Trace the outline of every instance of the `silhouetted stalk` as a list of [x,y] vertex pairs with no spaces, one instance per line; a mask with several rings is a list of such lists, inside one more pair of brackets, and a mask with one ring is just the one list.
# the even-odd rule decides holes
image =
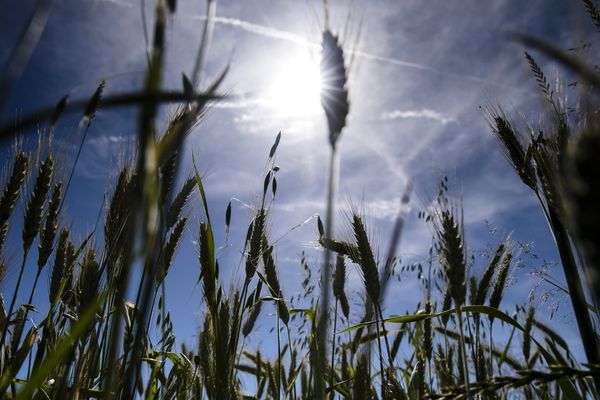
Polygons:
[[[325,254],[321,277],[322,284],[321,293],[321,306],[317,329],[318,345],[318,358],[314,376],[315,394],[319,397],[323,397],[324,389],[322,380],[327,350],[328,312],[330,292],[331,260],[331,251],[325,248]],[[336,147],[332,145],[331,149],[329,170],[328,189],[325,228],[325,237],[330,238],[333,232],[333,213],[335,193],[337,186],[337,154]]]
[[464,380],[466,395],[467,399],[471,399],[470,390],[467,361],[465,339],[464,334],[463,321],[461,313],[461,305],[457,303],[456,308],[456,313],[458,321],[460,336],[460,345],[462,350],[461,353],[463,372],[464,376]]
[[[281,376],[282,372],[281,359],[281,350],[280,327],[279,308],[276,302],[276,313],[277,321],[276,325],[277,333],[277,347],[278,351],[277,366],[278,371],[277,378],[277,400],[281,399],[280,398],[281,388]],[[290,351],[292,350],[290,347]]]
[[[567,232],[564,226],[555,212],[550,207],[548,210],[548,222],[559,252],[564,273],[578,327],[588,362],[591,364],[600,364],[600,359],[598,353],[599,347],[594,328],[589,313],[585,296]],[[595,375],[593,379],[597,390],[600,391],[600,377]]]
[[[288,325],[286,325],[287,334],[288,340],[288,344],[290,351],[290,356],[291,362],[294,367],[296,367],[296,362],[291,339],[290,330]],[[296,399],[298,398],[297,395],[295,380],[292,388],[294,396],[293,398]],[[290,376],[290,379],[292,379],[292,376]]]
[[330,398],[334,399],[334,392],[333,388],[334,384],[334,378],[335,358],[336,336],[337,326],[338,300],[335,301],[334,318],[332,337],[332,342],[331,361],[331,365],[330,388]]
[[381,342],[380,322],[381,322],[380,316],[377,310],[377,304],[374,305],[376,309],[375,313],[376,323],[376,333],[378,348],[378,353],[379,351],[378,358],[380,367],[381,377],[381,394],[384,399],[387,392],[387,387],[386,378],[383,365],[383,352]]
[[388,356],[388,360],[390,364],[390,367],[393,366],[393,361],[391,356],[391,352],[389,342],[387,335],[387,331],[385,327],[385,324],[381,308],[378,301],[378,303],[376,306],[377,310],[381,319],[381,323],[383,332],[385,347],[386,345],[386,349]]

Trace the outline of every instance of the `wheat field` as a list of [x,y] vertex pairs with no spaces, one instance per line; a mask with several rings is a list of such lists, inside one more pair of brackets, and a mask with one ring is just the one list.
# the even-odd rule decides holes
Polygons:
[[[55,104],[0,127],[2,144],[11,148],[9,160],[3,161],[0,188],[0,282],[9,274],[17,278],[13,287],[2,286],[0,305],[0,397],[8,399],[445,399],[595,399],[600,392],[600,348],[598,338],[600,279],[600,165],[594,156],[600,152],[600,124],[597,107],[600,76],[592,59],[535,37],[514,33],[509,38],[528,49],[522,56],[538,91],[534,98],[544,102],[544,132],[494,103],[482,111],[497,150],[505,152],[506,165],[535,199],[553,240],[563,281],[556,283],[568,298],[581,352],[573,351],[559,330],[535,303],[508,305],[505,291],[523,250],[509,235],[494,241],[489,254],[473,254],[467,245],[473,236],[464,222],[471,211],[462,204],[453,180],[442,174],[428,203],[418,211],[418,220],[432,232],[426,246],[431,250],[421,265],[402,266],[397,252],[407,215],[400,214],[385,236],[390,248],[379,252],[370,221],[354,202],[344,210],[338,210],[339,160],[354,110],[350,50],[326,17],[320,38],[321,109],[329,158],[322,174],[327,184],[324,214],[309,220],[320,255],[315,264],[298,255],[302,270],[302,293],[286,293],[275,234],[279,168],[276,158],[284,145],[281,132],[274,134],[271,149],[264,149],[266,172],[247,221],[232,219],[232,202],[221,205],[225,221],[208,200],[202,162],[193,155],[191,169],[184,169],[189,134],[203,124],[214,105],[230,100],[225,83],[230,64],[211,80],[201,77],[213,35],[216,1],[208,1],[193,72],[182,77],[182,90],[165,90],[170,25],[178,4],[176,0],[153,2],[153,23],[146,27],[148,50],[142,89],[109,95],[103,80],[87,100],[58,99]],[[137,113],[134,150],[121,156],[93,227],[78,232],[69,203],[77,202],[72,183],[91,123],[102,109],[133,107]],[[179,345],[171,316],[182,310],[169,309],[165,281],[178,262],[177,252],[189,244],[188,235],[197,244],[194,274],[201,296],[199,328],[193,345]],[[422,296],[414,310],[385,307],[394,279],[417,270]],[[78,115],[77,150],[72,167],[52,144],[57,127],[70,114]],[[235,228],[246,234],[239,252],[241,279],[230,279],[218,239]],[[566,99],[538,63],[537,56],[550,58],[578,85],[577,99]],[[30,54],[36,33],[34,24],[14,52],[14,71],[23,68],[18,54]],[[580,3],[588,18],[586,22],[600,31],[600,7],[592,0]],[[360,295],[348,289],[349,270],[354,268],[360,278]],[[22,140],[23,131],[38,126],[38,141],[32,146]],[[0,87],[8,93],[17,77],[9,67]],[[413,187],[400,194],[404,205],[414,200]],[[336,235],[335,219],[346,227],[347,236]],[[43,0],[35,13],[49,12]],[[265,347],[254,345],[258,336]],[[0,96],[0,110],[7,98]]]

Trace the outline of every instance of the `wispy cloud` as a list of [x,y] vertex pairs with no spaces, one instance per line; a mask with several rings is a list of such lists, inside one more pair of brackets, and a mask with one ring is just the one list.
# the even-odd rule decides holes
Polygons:
[[117,5],[129,8],[133,8],[133,4],[125,0],[102,0],[107,3],[111,3]]
[[[310,41],[302,36],[286,31],[276,29],[235,18],[221,17],[214,17],[214,23],[231,26],[239,28],[247,32],[275,39],[283,40],[289,42],[291,42],[306,47],[320,48],[319,44]],[[207,16],[196,16],[195,19],[205,20]]]
[[436,111],[429,109],[422,109],[420,110],[395,110],[389,111],[382,113],[381,118],[383,120],[390,120],[410,118],[420,118],[431,119],[439,122],[444,125],[455,121],[455,118],[446,116]]
[[[453,72],[436,68],[428,65],[423,64],[390,57],[386,57],[373,54],[356,49],[345,49],[346,53],[363,59],[415,69],[432,72],[437,74],[462,78],[475,82],[487,85],[522,91],[522,89],[476,76],[467,74]],[[294,33],[249,22],[241,19],[228,17],[215,17],[213,22],[220,24],[239,28],[247,32],[275,39],[287,41],[307,48],[320,49],[320,44],[308,40],[304,37]],[[207,16],[196,16],[195,19],[205,20]]]

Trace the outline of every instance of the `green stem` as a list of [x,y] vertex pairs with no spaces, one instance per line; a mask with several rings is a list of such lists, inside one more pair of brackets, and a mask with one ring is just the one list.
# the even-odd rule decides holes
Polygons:
[[277,322],[276,326],[277,332],[277,347],[278,351],[277,366],[277,372],[278,370],[277,379],[277,400],[281,399],[280,398],[281,388],[281,376],[282,372],[281,367],[281,348],[280,331],[280,327],[279,308],[276,302],[276,310]]
[[0,342],[0,346],[4,345],[8,329],[10,322],[11,316],[13,312],[16,301],[17,295],[21,284],[25,266],[27,257],[28,255],[29,249],[25,249],[21,266],[17,282],[13,294],[8,312],[6,314],[6,321],[5,325],[3,329],[2,336]]
[[[600,360],[598,353],[598,344],[588,310],[585,296],[567,232],[559,217],[551,207],[548,211],[549,224],[557,246],[561,260],[565,277],[578,327],[588,363],[593,364],[598,364]],[[600,377],[596,376],[593,379],[597,391],[600,391]]]
[[[326,249],[321,275],[322,288],[321,291],[321,307],[318,320],[317,333],[318,343],[317,360],[314,372],[315,396],[321,399],[324,395],[323,381],[327,341],[328,319],[329,306],[331,267],[331,251]],[[335,196],[337,176],[337,155],[336,148],[332,146],[330,158],[327,202],[325,228],[325,237],[332,237],[333,225],[334,200]]]
[[378,346],[379,355],[378,356],[380,366],[381,376],[382,381],[381,384],[381,395],[383,399],[387,398],[387,390],[386,377],[383,365],[383,360],[381,340],[380,323],[380,314],[377,312],[378,304],[376,301],[374,305],[376,309],[375,311],[376,323],[376,334]]
[[468,400],[471,400],[470,389],[467,360],[466,353],[466,347],[464,338],[464,334],[463,321],[461,313],[461,306],[457,304],[456,311],[458,322],[460,335],[461,355],[462,357],[463,371],[465,383],[466,396]]
[[334,389],[333,391],[334,383],[334,372],[335,352],[335,348],[336,344],[335,340],[336,338],[337,322],[338,304],[338,300],[335,301],[334,318],[332,337],[332,344],[331,361],[331,365],[330,388],[330,398],[333,399],[334,397]]

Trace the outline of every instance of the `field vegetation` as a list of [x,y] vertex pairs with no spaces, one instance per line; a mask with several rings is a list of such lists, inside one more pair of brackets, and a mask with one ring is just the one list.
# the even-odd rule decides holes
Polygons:
[[[187,135],[201,121],[211,103],[225,98],[220,92],[227,68],[212,82],[200,86],[200,75],[211,35],[211,0],[193,75],[183,77],[181,92],[163,91],[162,86],[168,15],[176,10],[176,0],[157,0],[144,89],[106,98],[102,82],[88,102],[59,101],[55,107],[25,116],[15,123],[0,128],[2,144],[15,142],[13,159],[3,163],[3,178],[0,184],[0,254],[4,255],[11,235],[21,235],[18,257],[0,259],[0,278],[9,270],[19,275],[14,291],[4,294],[0,312],[0,398],[15,399],[236,399],[240,398],[299,399],[328,398],[381,399],[588,399],[600,397],[600,349],[598,335],[600,296],[600,207],[600,121],[598,117],[599,72],[578,52],[567,52],[536,38],[514,34],[511,38],[530,49],[524,55],[547,109],[542,127],[516,123],[497,105],[484,111],[491,131],[506,154],[507,165],[536,196],[556,244],[564,277],[564,289],[571,301],[585,357],[577,360],[556,328],[542,322],[535,305],[518,307],[510,314],[502,311],[504,289],[515,264],[517,244],[508,237],[496,243],[490,256],[472,260],[465,245],[469,236],[462,222],[469,209],[463,209],[446,178],[440,178],[439,191],[418,217],[433,229],[432,247],[421,277],[425,295],[416,310],[387,310],[382,307],[397,259],[396,250],[404,221],[400,217],[389,236],[390,250],[378,259],[363,216],[353,209],[346,213],[351,240],[336,239],[332,232],[337,174],[336,161],[353,95],[347,79],[347,59],[340,38],[326,27],[322,36],[323,105],[331,151],[326,215],[316,221],[323,258],[319,273],[306,266],[304,308],[285,295],[279,280],[276,252],[267,227],[276,223],[269,208],[277,192],[277,167],[274,162],[282,134],[277,135],[267,156],[269,169],[244,241],[244,278],[239,288],[222,280],[213,224],[199,167],[194,160],[192,171],[182,171],[181,160]],[[65,177],[59,173],[51,139],[63,113],[80,112],[81,145],[99,107],[138,106],[136,153],[120,167],[97,226],[88,233],[72,232],[64,206],[75,166]],[[163,285],[187,230],[197,233],[203,322],[195,346],[176,348],[171,313],[165,306]],[[578,97],[570,102],[552,88],[533,54],[545,54],[577,79]],[[259,315],[271,312],[277,350],[274,356],[248,350],[247,342]],[[364,306],[351,311],[345,271],[353,263],[359,268],[364,286]],[[43,126],[38,149],[26,150],[15,137],[35,125]],[[41,278],[49,280],[44,316],[32,302]],[[159,108],[166,103],[177,103],[162,133],[158,128]],[[592,0],[581,3],[600,32],[600,11]],[[510,333],[508,344],[502,344],[493,336],[499,328]],[[26,268],[38,268],[33,283],[22,279]],[[202,215],[190,216],[188,202],[196,202]],[[22,41],[16,51],[30,52],[31,41]],[[231,203],[226,208],[226,230],[231,224]],[[408,189],[403,201],[408,202],[412,193]],[[10,76],[2,83],[10,89]],[[293,321],[302,329],[289,329]]]

